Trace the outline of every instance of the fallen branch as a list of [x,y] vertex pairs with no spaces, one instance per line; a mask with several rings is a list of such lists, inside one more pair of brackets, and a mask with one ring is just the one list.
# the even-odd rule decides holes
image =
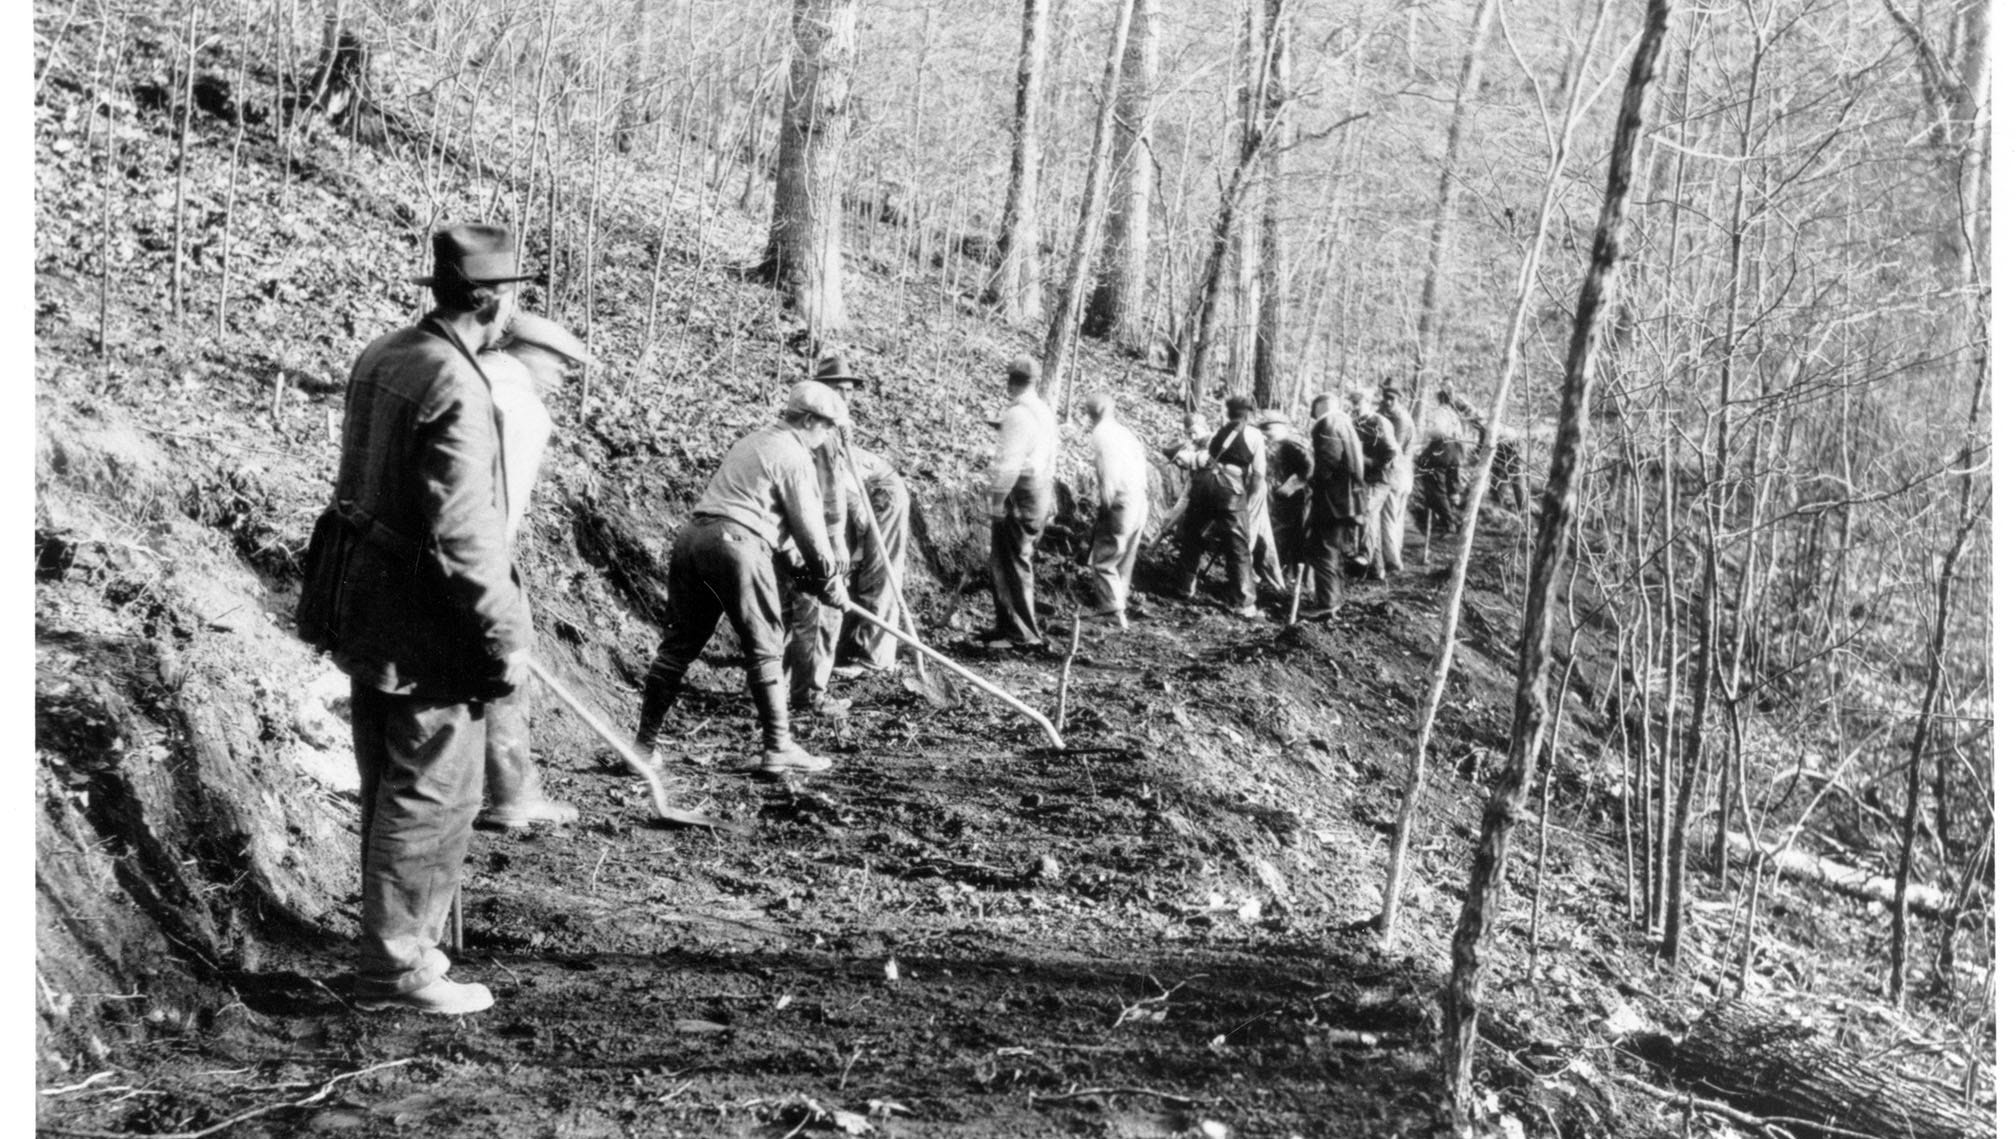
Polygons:
[[[385,1062],[351,1072],[340,1074],[327,1081],[315,1093],[301,1100],[269,1105],[249,1110],[198,1131],[152,1134],[148,1139],[204,1139],[255,1118],[278,1111],[312,1106],[323,1100],[342,1082],[375,1072],[411,1063],[417,1058],[410,1057]],[[85,1137],[89,1139],[133,1139],[137,1133],[116,1131],[59,1128],[37,1125],[37,1133]]]
[[1167,1101],[1191,1105],[1216,1101],[1209,1101],[1154,1089],[1135,1086],[1112,1086],[1087,1088],[1051,1095],[1030,1094],[1031,1102],[1051,1103],[1119,1094],[1141,1095],[1160,1098]]
[[115,1074],[114,1070],[108,1069],[92,1075],[80,1082],[66,1086],[41,1090],[40,1095],[45,1096],[57,1096],[84,1089],[101,1080],[109,1078]]
[[1695,1095],[1662,1088],[1622,1072],[1610,1073],[1617,1081],[1642,1093],[1652,1096],[1669,1105],[1680,1105],[1689,1110],[1701,1110],[1778,1139],[1791,1139],[1790,1133],[1777,1123],[1744,1113],[1718,1101],[1702,1099]]
[[[1754,852],[1770,866],[1793,877],[1818,884],[1839,893],[1887,905],[1894,899],[1895,880],[1886,874],[1867,871],[1819,856],[1790,848],[1789,843],[1776,844],[1762,843],[1760,850],[1752,846],[1745,834],[1732,830],[1725,832],[1728,849],[1735,856],[1749,856]],[[1907,890],[1907,901],[1913,911],[1930,918],[1943,919],[1950,916],[1951,904],[1944,892],[1933,886],[1912,883]]]

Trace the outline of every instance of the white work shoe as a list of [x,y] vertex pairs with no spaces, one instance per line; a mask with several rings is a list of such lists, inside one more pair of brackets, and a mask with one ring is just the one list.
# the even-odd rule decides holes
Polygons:
[[394,996],[356,1000],[356,1007],[362,1011],[407,1010],[436,1015],[466,1015],[488,1010],[494,1003],[494,997],[489,989],[481,983],[462,983],[451,980],[444,974],[432,982],[417,989]]

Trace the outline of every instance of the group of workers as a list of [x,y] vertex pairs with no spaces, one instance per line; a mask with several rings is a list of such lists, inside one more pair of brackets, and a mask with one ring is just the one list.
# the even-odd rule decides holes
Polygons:
[[[432,311],[418,324],[376,339],[350,373],[336,489],[305,573],[301,630],[352,678],[352,727],[362,795],[363,911],[355,988],[358,1006],[451,1014],[477,1011],[493,1003],[485,985],[452,981],[439,943],[474,825],[511,829],[576,820],[579,810],[545,794],[530,754],[525,705],[534,628],[512,553],[552,425],[541,401],[589,351],[558,323],[516,310],[517,286],[526,280],[513,234],[497,226],[459,224],[433,234]],[[886,459],[850,445],[851,407],[862,379],[834,353],[789,387],[778,418],[733,442],[671,544],[660,642],[646,677],[635,742],[658,764],[661,732],[691,668],[725,616],[739,642],[762,743],[737,769],[779,777],[820,772],[832,764],[795,743],[790,715],[845,716],[849,702],[831,694],[832,680],[895,667],[896,642],[883,630],[907,621],[902,580],[909,540],[909,488]],[[1282,560],[1313,574],[1312,621],[1335,613],[1350,562],[1377,580],[1397,571],[1414,466],[1415,425],[1394,387],[1315,399],[1308,440],[1235,395],[1220,427],[1193,415],[1185,439],[1163,452],[1190,477],[1178,533],[1184,596],[1193,596],[1208,547],[1220,551],[1235,615],[1257,617],[1255,575],[1280,590]],[[1034,554],[1055,512],[1059,421],[1037,390],[1034,360],[1011,361],[987,491],[994,624],[978,639],[996,651],[1040,647]],[[1083,401],[1094,484],[1089,617],[1127,628],[1132,575],[1143,548],[1151,497],[1148,452],[1105,394]],[[1452,451],[1444,439],[1423,453],[1440,465]],[[312,632],[306,614],[328,615]]]

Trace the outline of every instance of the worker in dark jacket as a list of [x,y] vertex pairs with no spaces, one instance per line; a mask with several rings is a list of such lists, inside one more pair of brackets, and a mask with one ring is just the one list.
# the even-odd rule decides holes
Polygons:
[[1366,510],[1363,458],[1357,429],[1348,412],[1327,392],[1312,400],[1311,446],[1313,467],[1309,490],[1308,525],[1303,544],[1308,551],[1314,578],[1312,608],[1303,612],[1304,619],[1321,621],[1333,616],[1342,598],[1343,564],[1358,540]]
[[[1525,443],[1521,433],[1514,425],[1501,421],[1496,441],[1489,455],[1487,492],[1489,501],[1523,513],[1529,509],[1529,503],[1523,459]],[[1489,432],[1486,417],[1466,399],[1444,388],[1438,394],[1438,399],[1456,413],[1476,435],[1478,448],[1482,448]]]
[[1417,423],[1420,439],[1416,478],[1422,491],[1423,512],[1428,523],[1446,534],[1453,533],[1459,524],[1466,481],[1465,472],[1470,457],[1466,437],[1468,432],[1459,415],[1448,403],[1448,389],[1441,388],[1435,405],[1425,408]]
[[403,1007],[441,1015],[477,1012],[493,1003],[486,986],[449,980],[440,941],[483,791],[487,705],[526,681],[533,633],[528,603],[509,558],[501,445],[489,385],[474,356],[502,336],[523,280],[512,234],[494,226],[462,225],[434,233],[432,289],[436,307],[420,324],[382,336],[365,349],[350,373],[334,502],[355,538],[338,598],[332,652],[352,682],[351,722],[360,776],[363,893],[356,986],[359,1008]]
[[[1192,491],[1179,556],[1183,595],[1193,597],[1205,549],[1205,536],[1216,526],[1222,526],[1221,550],[1227,569],[1230,588],[1229,607],[1236,617],[1258,618],[1254,577],[1255,534],[1270,524],[1267,499],[1266,438],[1250,422],[1255,412],[1250,398],[1234,395],[1226,400],[1227,422],[1214,433],[1199,455],[1191,456],[1208,478]],[[1209,499],[1200,504],[1197,493],[1201,488]]]
[[662,764],[658,735],[689,670],[725,616],[741,642],[746,678],[761,727],[761,751],[736,769],[773,775],[819,772],[831,767],[831,759],[806,753],[792,738],[781,660],[786,630],[775,565],[788,540],[801,558],[794,587],[838,610],[846,594],[829,546],[812,454],[834,430],[849,423],[846,405],[830,387],[807,379],[793,385],[778,421],[753,431],[732,445],[673,544],[668,573],[663,637],[647,675],[636,742],[654,765]]

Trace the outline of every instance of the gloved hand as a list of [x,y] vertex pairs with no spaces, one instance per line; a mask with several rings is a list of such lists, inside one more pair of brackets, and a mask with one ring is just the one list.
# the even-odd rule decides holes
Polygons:
[[840,575],[834,574],[820,583],[816,595],[820,603],[835,609],[844,609],[848,598]]
[[523,686],[531,679],[530,670],[531,653],[529,647],[511,651],[504,659],[504,668],[503,683],[507,685],[514,691]]

